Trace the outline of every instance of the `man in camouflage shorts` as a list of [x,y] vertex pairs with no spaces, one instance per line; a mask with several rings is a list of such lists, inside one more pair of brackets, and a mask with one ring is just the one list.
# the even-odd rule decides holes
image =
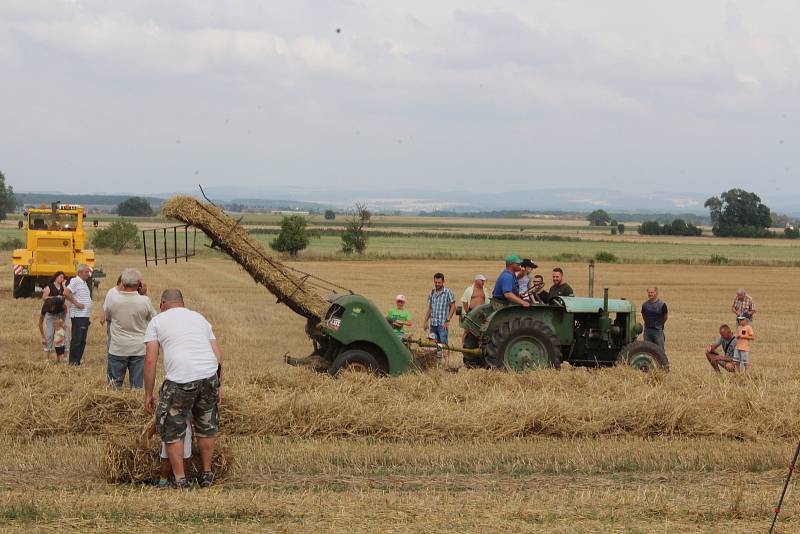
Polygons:
[[[200,452],[203,472],[199,485],[206,487],[213,484],[214,476],[211,469],[215,437],[219,429],[218,407],[220,398],[220,383],[222,367],[222,354],[210,324],[201,314],[185,308],[181,292],[176,289],[163,291],[160,306],[161,312],[149,322],[145,336],[146,352],[144,373],[145,391],[145,409],[152,415],[155,411],[157,431],[165,444],[176,487],[183,488],[188,486],[185,476],[183,457],[183,441],[189,419],[193,422]],[[160,348],[164,353],[165,380],[160,390],[157,408],[154,407],[153,394],[157,361]]]

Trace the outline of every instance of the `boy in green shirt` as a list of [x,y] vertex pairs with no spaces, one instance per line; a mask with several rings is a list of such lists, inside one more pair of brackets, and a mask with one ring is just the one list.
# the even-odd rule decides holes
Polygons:
[[386,317],[393,329],[395,333],[402,337],[404,333],[404,326],[412,326],[410,319],[410,313],[405,308],[406,297],[402,294],[398,294],[395,300],[397,306],[388,312]]

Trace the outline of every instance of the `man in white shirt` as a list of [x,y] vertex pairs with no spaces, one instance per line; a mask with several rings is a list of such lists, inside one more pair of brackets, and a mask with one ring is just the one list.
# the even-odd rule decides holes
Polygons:
[[143,386],[143,375],[145,351],[144,337],[149,321],[158,314],[147,297],[138,293],[141,283],[141,273],[134,269],[125,269],[120,278],[121,289],[109,293],[104,304],[104,316],[109,323],[109,336],[107,377],[110,385],[117,390],[122,389],[126,372],[128,370],[130,387],[140,390]]
[[71,338],[69,360],[69,365],[80,365],[86,345],[88,330],[90,322],[92,303],[90,290],[86,281],[90,278],[91,274],[89,266],[85,264],[80,264],[77,269],[77,275],[71,279],[64,292],[65,299],[69,300],[73,305],[69,307],[69,311],[71,322]]
[[[213,484],[214,477],[211,468],[215,437],[219,428],[218,411],[220,382],[222,367],[222,355],[211,326],[201,314],[185,308],[182,293],[176,289],[168,289],[163,292],[160,305],[161,312],[149,322],[145,335],[146,352],[144,372],[145,398],[145,408],[150,415],[155,412],[157,429],[166,448],[177,488],[187,488],[182,454],[187,418],[192,417],[200,451],[203,471],[200,486],[207,487]],[[154,406],[153,394],[158,354],[163,347],[165,378],[161,388],[157,407]]]

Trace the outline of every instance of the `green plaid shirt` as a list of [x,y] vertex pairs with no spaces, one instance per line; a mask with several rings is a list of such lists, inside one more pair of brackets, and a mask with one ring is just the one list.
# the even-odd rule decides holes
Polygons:
[[440,326],[448,321],[448,316],[451,303],[456,302],[450,289],[445,287],[441,291],[437,292],[434,288],[429,295],[428,300],[431,309],[430,320],[430,326]]

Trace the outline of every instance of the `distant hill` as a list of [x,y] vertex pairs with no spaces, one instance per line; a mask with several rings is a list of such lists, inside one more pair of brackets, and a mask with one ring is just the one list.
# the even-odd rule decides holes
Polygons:
[[[86,207],[101,208],[108,208],[115,207],[120,203],[134,196],[141,196],[139,195],[79,195],[44,193],[25,193],[15,192],[16,201],[18,206],[37,206],[42,203],[48,206],[53,202],[60,202],[70,204],[78,204]],[[143,196],[155,209],[165,200],[163,198]]]

